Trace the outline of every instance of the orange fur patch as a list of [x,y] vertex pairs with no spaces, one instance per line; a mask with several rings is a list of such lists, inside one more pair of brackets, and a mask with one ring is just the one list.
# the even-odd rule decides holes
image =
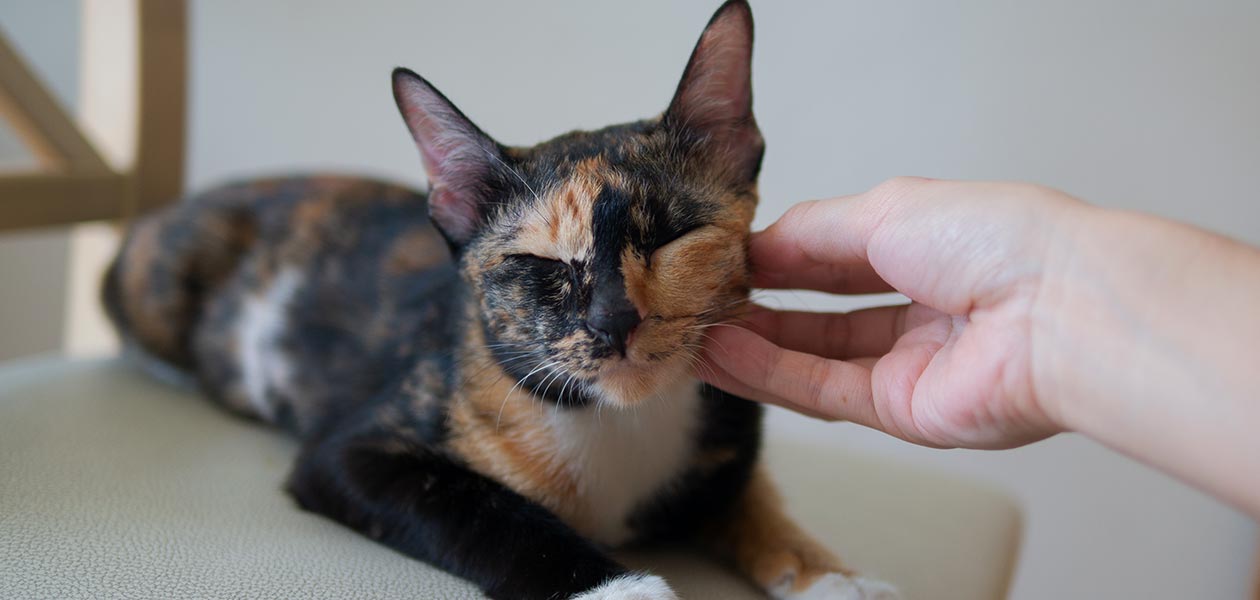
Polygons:
[[836,572],[851,576],[853,572],[844,567],[839,558],[803,530],[783,512],[781,498],[763,467],[759,466],[755,471],[730,521],[709,539],[718,550],[732,554],[738,569],[762,587],[769,588],[791,577],[791,590],[798,592],[808,589],[821,575]]
[[308,243],[319,243],[320,232],[336,222],[335,215],[337,197],[329,195],[304,201],[294,208],[291,220],[291,227],[294,233],[293,239],[297,242]]
[[125,248],[121,263],[125,265],[122,275],[122,305],[137,336],[159,356],[168,356],[177,351],[177,328],[183,323],[177,323],[179,316],[166,309],[168,305],[159,298],[153,298],[154,293],[149,278],[151,269],[160,268],[162,222],[155,218],[150,218],[138,224],[133,230]]
[[632,360],[646,361],[672,354],[695,341],[699,324],[712,321],[745,299],[748,287],[745,250],[751,213],[733,207],[724,219],[690,233],[657,250],[651,258],[650,266],[643,258],[628,250],[622,255],[622,267],[628,297],[645,319],[636,332],[634,342],[628,350]]
[[[461,358],[466,375],[460,395],[451,405],[450,415],[451,448],[475,470],[498,481],[547,508],[580,531],[581,516],[577,510],[578,484],[563,465],[552,462],[550,451],[558,445],[544,422],[546,407],[536,402],[482,350],[466,350]],[[464,348],[485,348],[479,329],[470,328],[471,341]]]
[[387,274],[392,275],[423,271],[449,260],[449,251],[438,233],[429,227],[419,227],[400,235],[392,244],[385,259],[384,269]]
[[590,257],[594,244],[593,232],[591,226],[594,203],[603,186],[600,170],[606,168],[601,157],[584,160],[575,169],[575,174],[556,189],[543,191],[542,201],[526,212],[521,223],[521,230],[515,241],[516,252],[565,261],[584,260]]

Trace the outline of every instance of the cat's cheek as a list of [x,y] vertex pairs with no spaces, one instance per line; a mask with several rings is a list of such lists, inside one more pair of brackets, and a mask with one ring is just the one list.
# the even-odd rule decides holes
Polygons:
[[693,321],[689,319],[659,320],[651,319],[640,325],[633,344],[630,348],[629,356],[632,361],[644,365],[648,368],[657,368],[661,361],[674,357],[681,346],[688,343],[687,335],[689,327],[693,327]]
[[580,376],[591,376],[595,374],[582,367],[587,363],[586,356],[590,354],[591,340],[587,334],[576,332],[572,332],[555,342],[550,344],[547,349],[551,359],[559,363],[560,368]]
[[641,317],[644,318],[655,313],[660,309],[655,308],[652,301],[651,289],[654,283],[654,275],[644,260],[628,248],[622,255],[622,273],[626,288],[627,297],[638,310]]
[[727,235],[707,235],[684,246],[663,255],[656,273],[659,283],[655,286],[653,301],[664,315],[691,314],[713,308],[731,289],[739,287],[746,279],[743,252],[732,252]]

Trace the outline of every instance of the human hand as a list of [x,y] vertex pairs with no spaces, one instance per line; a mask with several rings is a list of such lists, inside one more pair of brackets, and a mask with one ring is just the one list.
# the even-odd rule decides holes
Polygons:
[[821,418],[849,420],[919,444],[941,447],[1006,448],[1048,437],[1064,429],[1056,406],[1039,390],[1036,363],[1038,331],[1055,325],[1041,294],[1046,275],[1084,205],[1060,192],[1025,184],[956,182],[897,178],[859,195],[797,204],[768,229],[752,236],[750,252],[755,287],[819,290],[840,295],[900,291],[914,302],[835,314],[777,311],[755,306],[731,325],[711,327],[699,373],[705,380],[738,396],[779,405]]

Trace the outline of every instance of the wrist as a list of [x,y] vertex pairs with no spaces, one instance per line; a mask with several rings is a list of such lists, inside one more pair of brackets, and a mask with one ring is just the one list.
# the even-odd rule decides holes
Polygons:
[[[1181,374],[1175,370],[1184,364],[1183,350],[1160,333],[1174,306],[1183,303],[1175,297],[1188,265],[1168,249],[1179,245],[1166,229],[1173,224],[1142,215],[1084,205],[1072,211],[1048,252],[1043,280],[1033,318],[1034,390],[1046,413],[1062,428],[1094,435],[1097,427],[1111,428],[1107,422],[1142,408],[1126,405],[1140,395],[1148,402],[1167,391],[1169,384]],[[1162,372],[1163,384],[1151,386],[1147,373]]]
[[1259,332],[1238,329],[1255,326],[1251,305],[1260,289],[1256,274],[1256,251],[1211,233],[1148,215],[1083,206],[1073,217],[1075,222],[1051,249],[1034,326],[1037,358],[1034,362],[1036,391],[1066,428],[1082,430],[1109,404],[1142,400],[1144,408],[1206,394],[1226,395],[1237,392],[1239,371],[1246,368],[1230,356],[1239,339]]
[[1078,431],[1081,393],[1073,378],[1083,357],[1074,350],[1090,332],[1104,326],[1101,315],[1091,309],[1081,313],[1083,301],[1079,281],[1081,266],[1090,262],[1082,242],[1095,234],[1102,209],[1081,203],[1071,205],[1058,212],[1050,242],[1046,247],[1041,278],[1030,313],[1030,364],[1033,394],[1041,411],[1059,430]]
[[1238,474],[1260,472],[1260,442],[1253,433],[1260,411],[1255,391],[1260,385],[1254,357],[1260,356],[1260,315],[1254,308],[1260,300],[1260,251],[1214,234],[1158,218],[1119,211],[1092,209],[1082,214],[1074,233],[1051,256],[1034,320],[1034,389],[1047,414],[1067,430],[1074,430],[1198,486],[1256,515],[1260,515],[1260,482]]

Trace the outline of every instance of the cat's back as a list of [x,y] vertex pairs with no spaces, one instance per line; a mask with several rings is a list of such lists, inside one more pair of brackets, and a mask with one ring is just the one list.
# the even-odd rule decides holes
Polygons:
[[430,223],[424,194],[398,185],[356,177],[322,176],[260,179],[216,187],[135,224],[106,280],[105,305],[130,344],[196,375],[210,393],[234,410],[304,431],[340,404],[353,404],[378,391],[417,359],[450,347],[449,306],[459,287],[446,242]]

